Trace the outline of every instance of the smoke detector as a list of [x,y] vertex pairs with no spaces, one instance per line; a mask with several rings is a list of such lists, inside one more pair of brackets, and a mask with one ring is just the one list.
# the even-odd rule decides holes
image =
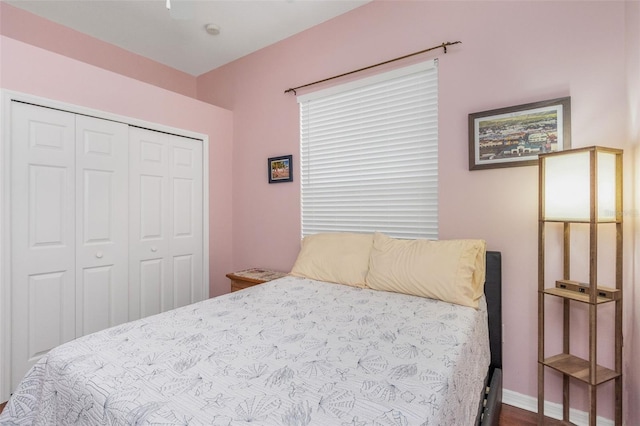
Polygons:
[[218,35],[220,32],[220,28],[218,25],[211,23],[205,25],[205,29],[208,34],[213,35]]

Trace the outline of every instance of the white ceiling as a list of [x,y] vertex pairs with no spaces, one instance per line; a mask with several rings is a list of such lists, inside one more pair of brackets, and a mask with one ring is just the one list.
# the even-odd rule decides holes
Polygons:
[[[199,75],[365,4],[368,0],[171,0],[171,10],[166,9],[166,0],[4,0],[10,4],[45,18],[195,76]],[[204,28],[209,22],[220,26],[220,35],[210,36]]]

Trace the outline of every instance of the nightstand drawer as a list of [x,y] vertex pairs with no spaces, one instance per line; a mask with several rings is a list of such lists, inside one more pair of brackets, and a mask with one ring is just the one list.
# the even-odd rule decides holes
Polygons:
[[244,289],[283,277],[287,275],[287,273],[260,268],[252,268],[249,269],[226,274],[226,275],[231,281],[231,292],[232,292]]
[[262,284],[262,283],[244,281],[231,279],[231,292],[237,291],[257,285]]

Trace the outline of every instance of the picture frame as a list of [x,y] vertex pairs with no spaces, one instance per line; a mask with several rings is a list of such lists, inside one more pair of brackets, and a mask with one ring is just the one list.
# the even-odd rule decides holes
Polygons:
[[554,99],[497,109],[469,114],[468,118],[469,132],[469,170],[475,170],[534,165],[538,164],[538,153],[561,151],[571,147],[570,108],[570,97],[563,97]]
[[281,156],[268,158],[268,179],[269,184],[273,183],[288,182],[292,182],[293,180],[292,155]]

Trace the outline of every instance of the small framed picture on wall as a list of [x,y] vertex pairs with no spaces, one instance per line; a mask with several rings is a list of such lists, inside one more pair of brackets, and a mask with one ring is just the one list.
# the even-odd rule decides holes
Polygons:
[[283,156],[275,157],[268,158],[268,169],[269,183],[292,182],[293,180],[292,155],[287,155]]

